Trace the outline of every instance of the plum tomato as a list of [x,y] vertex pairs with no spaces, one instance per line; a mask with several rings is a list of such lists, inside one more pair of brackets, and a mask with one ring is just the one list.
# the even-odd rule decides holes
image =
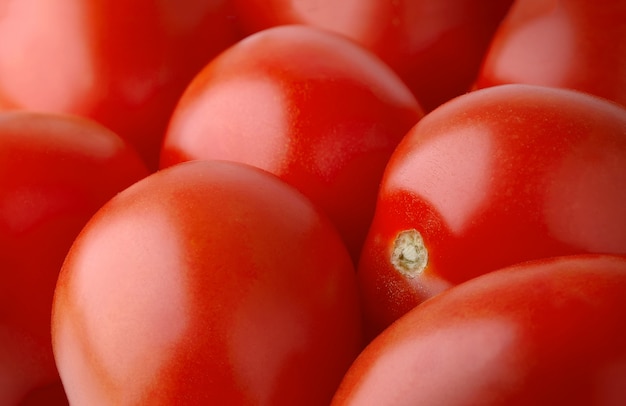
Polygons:
[[55,293],[52,320],[53,347],[60,374],[71,404],[84,405],[197,405],[327,405],[345,372],[364,345],[355,270],[344,243],[327,216],[298,191],[270,173],[245,164],[214,160],[183,162],[153,174],[120,193],[94,215],[72,247],[63,266]]
[[161,157],[161,168],[192,159],[217,159],[237,161],[253,165],[273,173],[305,194],[316,204],[325,210],[339,230],[356,262],[373,213],[377,190],[386,162],[404,134],[424,115],[421,108],[410,91],[392,70],[373,54],[349,40],[335,34],[304,26],[282,26],[258,32],[237,43],[208,64],[190,84],[175,110],[165,137]]
[[0,108],[24,109],[86,116],[103,124],[131,143],[152,170],[157,168],[161,142],[171,112],[188,82],[209,60],[239,38],[234,28],[230,0],[159,0],[2,0],[0,4]]
[[56,281],[64,259],[74,239],[93,214],[114,195],[150,173],[137,153],[115,133],[88,119],[32,112],[0,112],[0,405],[15,406],[26,397],[33,398],[36,393],[47,393],[48,404],[52,404],[50,397],[60,383],[53,357],[50,330],[50,317]]
[[497,27],[510,7],[512,0],[344,0],[234,0],[238,22],[244,33],[248,34],[275,26],[289,24],[302,24],[324,29],[344,35],[375,53],[394,69],[412,90],[425,110],[429,111],[444,102],[467,91],[475,79],[485,52]]
[[418,303],[452,286],[487,272],[515,263],[537,258],[584,253],[626,254],[626,109],[615,103],[577,91],[521,84],[510,84],[475,91],[452,100],[427,115],[407,134],[390,159],[382,181],[375,213],[358,266],[358,275],[368,330],[375,334]]
[[601,4],[590,0],[549,1],[539,0],[517,0],[495,34],[478,77],[475,87],[481,88],[508,83],[522,83],[576,89],[618,102],[626,106],[626,23],[626,0],[607,1]]
[[486,274],[456,286],[424,302],[401,317],[372,341],[351,366],[333,400],[332,406],[384,405],[461,406],[529,406],[577,405],[612,406],[626,404],[626,258],[615,256],[583,254],[572,256],[547,258],[515,265]]

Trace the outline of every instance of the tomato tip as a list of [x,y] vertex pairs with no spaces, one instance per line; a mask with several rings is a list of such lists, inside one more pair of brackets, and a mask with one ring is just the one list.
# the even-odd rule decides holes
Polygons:
[[391,257],[391,262],[396,270],[403,275],[409,278],[414,278],[423,272],[427,265],[428,261],[428,251],[421,235],[418,231],[414,229],[401,231],[396,237]]

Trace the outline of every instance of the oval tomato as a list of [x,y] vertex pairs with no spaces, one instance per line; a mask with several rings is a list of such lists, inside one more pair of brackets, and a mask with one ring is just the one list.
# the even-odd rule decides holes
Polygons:
[[251,36],[230,48],[209,64],[192,82],[175,110],[165,138],[161,159],[161,167],[193,159],[223,159],[251,164],[273,173],[297,188],[327,212],[340,231],[356,261],[373,213],[378,185],[387,160],[403,135],[422,117],[422,111],[409,90],[387,66],[368,51],[337,35],[302,26],[288,26],[270,29]]
[[590,255],[546,259],[492,272],[457,286],[419,305],[399,319],[370,343],[353,364],[343,381],[331,405],[422,405],[426,406],[499,405],[584,405],[607,406],[626,404],[626,258]]
[[600,96],[626,105],[626,30],[626,0],[614,0],[600,4],[587,0],[550,1],[538,0],[517,0],[495,35],[477,80],[476,87],[481,88],[508,83],[523,83],[575,89]]
[[166,168],[123,191],[95,215],[73,245],[59,277],[53,308],[53,342],[55,357],[70,403],[79,405],[196,404],[327,405],[342,376],[363,345],[355,273],[349,254],[330,221],[298,191],[263,170],[237,163],[220,161],[193,161]]
[[225,0],[203,1],[189,0],[167,1],[139,0],[4,0],[0,5],[0,107],[75,114],[88,117],[104,124],[134,145],[152,169],[158,167],[158,154],[169,116],[186,85],[202,66],[237,39],[231,20],[230,2]]
[[0,405],[15,405],[32,391],[39,391],[59,380],[53,358],[50,331],[50,317],[54,287],[64,258],[74,239],[91,216],[109,199],[120,191],[148,174],[139,156],[115,134],[100,125],[85,119],[44,114],[0,112]]
[[248,34],[275,26],[289,24],[303,24],[339,33],[355,41],[375,53],[394,69],[412,90],[426,111],[431,110],[442,103],[467,91],[474,81],[484,55],[493,34],[513,0],[392,0],[344,0],[340,2],[333,0],[234,0],[239,24],[244,32]]
[[626,109],[602,99],[574,91],[526,85],[502,85],[461,96],[428,114],[408,133],[391,158],[382,181],[376,211],[363,251],[358,270],[367,320],[374,334],[420,302],[449,287],[490,271],[518,262],[539,258],[580,253],[626,254],[626,188],[620,186],[626,184]]

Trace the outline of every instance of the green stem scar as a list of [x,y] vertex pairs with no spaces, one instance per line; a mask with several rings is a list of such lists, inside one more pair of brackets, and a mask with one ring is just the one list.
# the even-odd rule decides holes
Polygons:
[[427,265],[428,261],[428,252],[421,235],[418,231],[414,229],[401,231],[396,237],[391,258],[391,262],[396,270],[408,278],[414,278],[423,272]]

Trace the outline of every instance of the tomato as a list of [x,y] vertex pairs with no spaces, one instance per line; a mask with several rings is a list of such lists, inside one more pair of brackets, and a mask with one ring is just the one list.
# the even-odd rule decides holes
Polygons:
[[227,161],[196,161],[178,164],[151,175],[117,195],[95,215],[72,246],[60,275],[54,298],[52,325],[54,354],[70,403],[80,405],[193,404],[327,405],[346,370],[361,349],[363,344],[355,271],[346,248],[329,219],[302,194],[273,175],[252,166]]
[[626,189],[620,186],[626,184],[626,109],[602,99],[570,90],[514,84],[479,90],[459,97],[428,114],[407,134],[390,159],[381,184],[376,210],[358,267],[359,281],[369,330],[375,334],[420,302],[452,286],[487,272],[515,263],[538,258],[581,253],[626,254]]
[[69,404],[64,389],[60,380],[58,380],[50,384],[37,388],[29,392],[27,396],[20,401],[19,406],[69,406]]
[[21,112],[9,113],[0,113],[0,404],[9,406],[17,404],[24,396],[60,381],[52,354],[50,327],[50,315],[55,284],[62,262],[74,239],[89,218],[114,194],[149,174],[139,156],[113,132],[90,120],[65,116]]
[[171,0],[154,1],[150,0],[1,0],[0,8],[0,107],[82,115],[100,122],[120,135],[136,147],[151,169],[156,169],[161,141],[172,109],[188,82],[205,63],[239,38],[234,29],[229,1]]
[[277,25],[294,24],[305,24],[345,35],[378,55],[397,72],[412,90],[425,110],[429,111],[444,102],[467,91],[474,81],[485,52],[495,31],[511,4],[513,0],[441,0],[437,1],[419,0],[356,0],[339,2],[332,0],[234,0],[239,24],[244,33],[248,34]]
[[374,210],[377,190],[386,162],[402,137],[424,114],[411,92],[389,68],[375,56],[350,41],[333,34],[302,26],[287,26],[274,28],[255,34],[233,46],[211,62],[191,83],[174,112],[166,135],[161,157],[161,167],[193,159],[225,159],[250,164],[271,172],[297,188],[326,211],[338,228],[356,261]]
[[576,89],[603,97],[626,105],[626,28],[626,0],[606,1],[600,6],[596,2],[585,0],[551,1],[535,0],[517,0],[495,35],[477,80],[476,87],[481,88],[508,83],[523,83]]
[[331,405],[446,405],[450,406],[473,405],[587,405],[604,406],[626,404],[626,258],[589,255],[544,259],[493,272],[454,287],[414,308],[372,341],[352,365]]

